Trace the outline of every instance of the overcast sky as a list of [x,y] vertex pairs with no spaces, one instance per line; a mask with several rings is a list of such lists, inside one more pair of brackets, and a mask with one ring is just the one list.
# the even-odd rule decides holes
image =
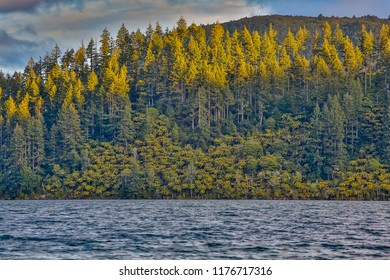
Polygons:
[[98,38],[105,26],[109,29],[113,37],[123,22],[131,32],[140,27],[143,31],[150,22],[153,26],[157,20],[164,27],[172,28],[180,16],[184,16],[188,23],[212,23],[218,21],[223,22],[251,16],[273,14],[317,16],[321,13],[326,16],[352,16],[375,15],[382,18],[387,18],[390,13],[390,0],[231,0],[227,1],[219,0],[0,0],[0,70],[11,73],[15,70],[22,70],[30,57],[37,59],[45,55],[46,51],[50,52],[56,42],[63,51],[72,47],[76,49],[80,46],[82,40],[87,44],[91,38]]

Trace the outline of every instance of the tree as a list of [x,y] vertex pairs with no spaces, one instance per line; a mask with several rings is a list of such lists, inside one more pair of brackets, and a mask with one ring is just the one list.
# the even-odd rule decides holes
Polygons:
[[362,52],[362,57],[364,60],[364,67],[365,65],[364,71],[365,77],[364,81],[365,87],[364,86],[365,91],[365,95],[367,95],[367,72],[370,78],[370,87],[371,85],[371,73],[373,66],[373,59],[372,57],[374,49],[375,40],[374,35],[370,32],[367,31],[365,26],[363,23],[360,39],[360,45]]
[[114,139],[120,144],[124,146],[127,150],[128,145],[133,141],[135,132],[134,129],[134,125],[131,116],[131,108],[130,101],[126,96],[123,101],[124,103],[119,113],[119,120],[117,124],[116,131],[115,135],[116,135]]
[[129,87],[127,77],[127,70],[126,66],[119,67],[118,59],[119,55],[119,50],[115,49],[112,54],[108,63],[107,68],[104,69],[102,77],[102,83],[100,89],[100,94],[103,99],[101,115],[100,117],[106,122],[106,127],[107,137],[111,139],[115,138],[115,127],[118,123],[119,119],[123,119],[120,114],[124,109],[124,107],[131,108],[126,103],[130,102],[128,98]]
[[378,43],[379,53],[379,62],[380,66],[383,70],[384,74],[383,83],[385,89],[389,89],[390,88],[388,80],[390,69],[390,26],[388,25],[383,25],[380,31]]
[[102,70],[106,69],[108,66],[109,58],[112,50],[111,37],[109,32],[107,28],[104,28],[104,29],[101,35],[100,44],[101,44],[100,49],[100,66]]
[[117,47],[120,51],[119,62],[121,65],[126,65],[126,67],[129,67],[128,63],[130,59],[131,55],[130,44],[130,34],[125,25],[123,23],[117,34],[116,41],[116,49]]
[[94,92],[99,82],[98,83],[98,78],[95,72],[92,69],[92,71],[88,78],[87,86],[87,90],[91,92]]
[[80,150],[82,146],[83,142],[83,138],[81,132],[80,122],[80,118],[75,106],[71,103],[68,104],[64,103],[59,114],[57,124],[58,137],[57,141],[59,145],[57,146],[59,151],[59,159],[71,170],[78,168],[80,161]]
[[333,97],[329,97],[328,106],[325,106],[323,110],[324,126],[324,155],[326,159],[324,167],[324,173],[327,174],[328,178],[334,179],[340,172],[344,170],[345,162],[346,158],[345,141],[344,143],[345,135],[345,126],[346,118],[343,110],[340,104],[338,95]]
[[194,184],[196,180],[196,174],[197,172],[193,161],[191,160],[187,168],[186,179],[185,179],[188,184],[189,184],[190,194],[190,198],[193,198],[193,189],[195,188]]
[[27,140],[24,129],[17,124],[15,127],[11,141],[11,153],[10,170],[14,170],[17,166],[26,165],[27,165],[28,156],[27,151]]
[[354,76],[355,76],[360,69],[361,69],[363,61],[362,55],[359,49],[360,48],[354,48],[354,47],[349,37],[346,37],[345,41],[344,42],[344,59],[346,68],[348,72]]
[[95,43],[93,39],[91,39],[87,47],[86,51],[86,55],[89,61],[90,68],[90,72],[94,71],[97,72],[98,72],[98,64],[97,62],[98,56]]
[[148,190],[145,189],[145,184],[143,174],[140,170],[139,165],[136,160],[132,160],[130,169],[125,169],[121,172],[121,176],[122,182],[120,190],[120,197],[124,199],[129,199],[142,198],[146,197]]
[[37,78],[35,72],[31,69],[28,76],[26,80],[25,91],[30,97],[31,95],[32,100],[35,101],[39,94],[39,87],[37,82]]
[[45,89],[49,97],[51,107],[52,105],[53,107],[53,101],[56,96],[57,91],[57,87],[53,80],[52,76],[53,75],[49,74],[46,81],[45,85]]
[[176,32],[177,32],[179,39],[183,42],[184,40],[187,36],[188,31],[187,28],[187,23],[184,17],[180,17],[180,18],[177,22]]
[[10,121],[14,115],[17,111],[17,107],[13,98],[10,96],[5,103],[6,116],[8,121]]
[[310,130],[310,138],[308,145],[305,146],[308,150],[308,165],[310,168],[310,172],[312,176],[316,179],[321,178],[323,167],[324,158],[323,155],[323,145],[322,145],[324,129],[324,125],[323,116],[320,108],[318,103],[316,103],[310,122],[309,126]]
[[22,100],[18,106],[18,108],[17,112],[18,122],[25,125],[30,117],[29,105],[30,99],[30,95],[27,93]]
[[173,44],[172,59],[173,61],[170,75],[172,83],[172,92],[179,94],[181,97],[181,102],[184,102],[186,98],[185,79],[185,74],[187,70],[187,64],[182,43],[179,38],[175,38]]
[[36,172],[40,172],[40,169],[44,163],[45,157],[44,129],[43,119],[39,118],[33,118],[29,123],[29,129],[30,133],[27,135],[30,154],[29,157],[29,165],[32,171]]
[[88,70],[86,62],[87,62],[86,51],[86,49],[83,42],[81,46],[75,53],[74,56],[74,61],[75,67],[74,65],[74,70],[81,78],[84,83],[85,83],[87,75],[88,75]]
[[[23,197],[25,195],[29,195],[33,193],[39,185],[40,178],[34,174],[28,166],[28,142],[25,133],[24,129],[17,124],[12,135],[10,150],[10,156],[9,161],[7,165],[7,170],[5,178],[3,178],[3,187],[0,192],[12,199],[19,197]],[[4,188],[4,182],[6,183]]]

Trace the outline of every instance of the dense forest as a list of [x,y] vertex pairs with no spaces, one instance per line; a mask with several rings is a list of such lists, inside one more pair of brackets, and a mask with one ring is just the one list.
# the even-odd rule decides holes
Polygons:
[[[390,23],[390,15],[388,19],[384,19],[369,15],[361,17],[326,17],[321,14],[317,17],[295,16],[274,15],[266,16],[258,16],[222,23],[220,24],[230,32],[247,28],[250,32],[257,31],[261,34],[269,30],[271,24],[278,33],[277,41],[282,42],[289,30],[294,33],[303,27],[313,34],[318,30],[322,29],[325,22],[327,22],[334,26],[338,25],[345,35],[350,37],[351,41],[358,44],[361,31],[362,24],[376,36],[379,35],[382,26]],[[213,26],[213,25],[206,25],[205,28],[208,34]],[[311,36],[308,40],[312,42],[315,36]]]
[[90,199],[94,198],[217,199],[317,199],[388,200],[390,196],[390,25],[384,24],[374,30],[370,24],[360,24],[356,32],[349,34],[337,18],[320,19],[322,24],[316,29],[306,29],[304,20],[300,28],[288,25],[290,20],[285,18],[282,26],[268,24],[266,31],[242,26],[233,30],[219,23],[209,26],[189,25],[182,17],[173,29],[164,31],[158,23],[144,31],[129,32],[124,24],[114,37],[105,28],[98,42],[91,39],[88,44],[62,52],[57,45],[38,61],[30,59],[23,73],[0,74],[0,197],[7,199]]

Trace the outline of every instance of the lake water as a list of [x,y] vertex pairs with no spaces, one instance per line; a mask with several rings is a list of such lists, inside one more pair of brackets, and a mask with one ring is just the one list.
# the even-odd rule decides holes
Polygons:
[[366,259],[390,259],[390,202],[288,201],[117,201],[0,201],[0,259]]

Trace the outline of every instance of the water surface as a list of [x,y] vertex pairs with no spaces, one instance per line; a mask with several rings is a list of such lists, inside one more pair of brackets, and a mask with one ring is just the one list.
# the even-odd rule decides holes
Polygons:
[[366,259],[390,259],[390,202],[304,201],[116,201],[0,201],[0,259]]

